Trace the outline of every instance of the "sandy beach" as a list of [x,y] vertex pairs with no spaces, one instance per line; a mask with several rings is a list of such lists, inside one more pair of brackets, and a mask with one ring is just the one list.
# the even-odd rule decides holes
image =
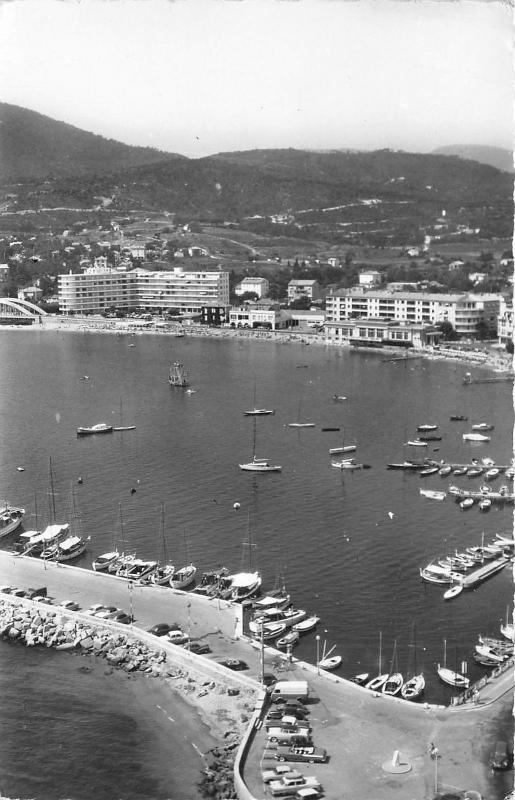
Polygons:
[[[158,324],[136,323],[132,320],[113,320],[100,317],[59,317],[47,316],[42,318],[42,323],[30,326],[4,325],[2,330],[31,330],[35,332],[54,331],[66,333],[100,333],[134,337],[148,334],[175,338],[179,336],[248,340],[307,346],[349,347],[328,341],[323,334],[303,329],[272,331],[210,327],[202,325],[179,325],[162,327]],[[510,356],[503,346],[490,343],[463,344],[450,342],[447,346],[437,349],[431,348],[409,351],[409,357],[422,357],[427,359],[452,361],[470,367],[476,366],[492,370],[501,374],[513,372],[515,363],[514,357]],[[399,350],[393,348],[386,348],[372,352],[397,355]],[[370,353],[370,348],[361,348],[362,351]]]

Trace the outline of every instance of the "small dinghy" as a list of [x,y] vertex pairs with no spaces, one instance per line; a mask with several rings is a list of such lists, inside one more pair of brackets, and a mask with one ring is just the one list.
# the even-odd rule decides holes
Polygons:
[[366,684],[369,679],[369,673],[362,673],[355,675],[352,679],[352,681],[358,685],[363,686]]
[[400,691],[403,698],[407,700],[414,700],[421,696],[425,688],[425,679],[422,673],[415,675],[403,684]]
[[463,585],[457,584],[448,589],[443,595],[444,600],[449,600],[455,597],[461,593],[463,589]]
[[278,647],[285,647],[292,646],[299,641],[300,635],[297,631],[290,631],[289,633],[282,637],[278,639],[276,643]]
[[471,507],[474,503],[474,498],[470,497],[465,497],[460,503],[460,507],[463,509],[467,509]]
[[304,619],[297,623],[292,626],[292,630],[301,634],[308,632],[314,629],[320,620],[318,616],[314,615]]
[[326,670],[333,670],[340,666],[342,661],[342,657],[338,655],[327,657],[319,662],[319,668]]

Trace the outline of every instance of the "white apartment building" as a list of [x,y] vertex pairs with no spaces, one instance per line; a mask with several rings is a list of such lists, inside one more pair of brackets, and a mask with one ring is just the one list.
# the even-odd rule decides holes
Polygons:
[[498,319],[498,340],[500,344],[505,344],[515,339],[513,304],[512,300],[507,301],[503,298],[500,309]]
[[257,294],[258,298],[263,298],[268,296],[269,288],[269,282],[267,279],[259,277],[245,277],[235,288],[235,294],[240,296],[248,292],[252,292]]
[[382,290],[365,291],[357,289],[335,291],[326,297],[326,320],[335,323],[355,317],[401,321],[416,323],[437,324],[445,321],[450,323],[460,336],[475,336],[480,322],[486,324],[490,332],[495,336],[497,329],[497,319],[501,299],[501,295],[457,294],[438,294],[407,292],[390,292]]
[[58,287],[59,307],[61,313],[99,313],[111,307],[123,310],[142,308],[155,311],[171,308],[178,309],[180,313],[189,314],[199,313],[204,306],[229,306],[229,273],[224,271],[214,271],[200,270],[191,272],[175,267],[173,271],[155,272],[143,269],[136,269],[125,272],[92,268],[78,274],[66,274],[58,276]]
[[278,303],[262,303],[248,303],[240,307],[231,307],[229,313],[229,325],[233,328],[248,328],[252,329],[261,328],[266,328],[272,330],[287,328],[292,326],[292,315],[288,312],[281,309]]

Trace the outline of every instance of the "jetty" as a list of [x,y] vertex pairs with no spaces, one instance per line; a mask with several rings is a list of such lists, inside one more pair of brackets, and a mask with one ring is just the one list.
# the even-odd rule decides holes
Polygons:
[[471,498],[475,500],[479,500],[487,498],[493,502],[504,503],[513,503],[515,500],[515,493],[504,491],[488,491],[462,489],[456,486],[451,485],[448,490],[450,494],[460,500],[467,498]]
[[473,588],[483,581],[500,571],[508,563],[509,559],[505,557],[501,557],[490,562],[477,569],[465,576],[463,576],[460,582],[464,590]]
[[466,373],[466,374],[463,378],[463,385],[482,384],[499,383],[514,382],[514,375],[510,374],[501,376],[497,376],[486,378],[473,378],[470,373]]

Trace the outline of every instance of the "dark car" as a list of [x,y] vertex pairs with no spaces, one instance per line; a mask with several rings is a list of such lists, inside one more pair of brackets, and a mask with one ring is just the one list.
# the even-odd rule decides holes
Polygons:
[[274,674],[270,673],[264,673],[263,675],[259,677],[260,682],[265,686],[271,686],[277,683],[278,679]]
[[232,659],[230,658],[220,662],[218,662],[222,665],[230,669],[239,671],[240,670],[244,670],[248,669],[248,665],[243,661],[239,659]]
[[308,714],[307,710],[283,705],[270,708],[266,716],[266,719],[273,720],[281,720],[285,716],[290,716],[294,717],[298,720],[305,720]]
[[164,623],[159,623],[154,625],[154,626],[147,630],[147,632],[152,634],[156,636],[163,636],[165,635],[176,626],[173,626],[167,623],[163,622]]
[[184,644],[184,648],[195,654],[200,655],[206,654],[211,652],[209,645],[196,642],[187,642]]
[[130,616],[125,612],[123,610],[119,610],[114,614],[109,617],[113,622],[117,622],[123,624],[130,624],[132,620]]

